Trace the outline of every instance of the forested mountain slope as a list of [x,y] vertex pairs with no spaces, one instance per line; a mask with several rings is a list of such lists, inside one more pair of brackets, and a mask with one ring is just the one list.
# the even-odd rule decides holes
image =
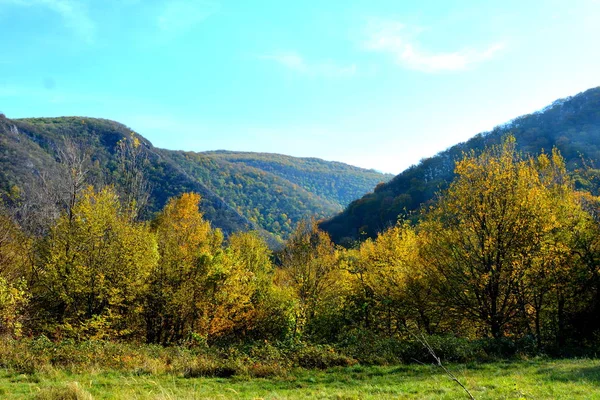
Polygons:
[[399,215],[416,210],[423,204],[431,200],[438,191],[446,187],[454,177],[454,165],[464,152],[472,150],[478,151],[487,146],[498,143],[507,135],[511,134],[516,138],[519,149],[527,153],[536,154],[543,150],[548,152],[554,147],[558,148],[566,160],[571,171],[581,165],[582,160],[594,166],[600,164],[600,87],[588,90],[572,97],[558,100],[541,111],[519,117],[490,131],[478,134],[466,142],[458,144],[430,158],[423,159],[420,163],[409,168],[385,184],[379,185],[373,191],[354,201],[340,214],[320,224],[321,228],[328,232],[335,242],[346,243],[365,237],[373,237],[379,232],[395,224]]
[[[227,152],[196,153],[159,149],[137,134],[145,160],[143,168],[150,192],[148,215],[160,209],[170,197],[189,191],[198,192],[203,198],[202,209],[207,219],[227,233],[249,229],[265,230],[279,239],[285,238],[299,220],[313,216],[319,218],[328,217],[340,211],[348,202],[391,176],[342,164],[313,159],[303,159],[279,155]],[[87,180],[93,185],[114,184],[119,181],[117,142],[131,135],[130,129],[114,121],[82,117],[36,118],[13,120],[0,116],[0,189],[5,193],[26,192],[25,188],[34,188],[43,181],[57,175],[60,163],[60,152],[66,140],[76,144],[89,156],[90,164]]]
[[201,153],[215,159],[233,163],[251,166],[278,176],[334,203],[338,206],[343,207],[365,193],[357,191],[373,182],[379,183],[390,179],[394,176],[390,174],[383,175],[375,170],[367,170],[338,162],[325,161],[317,158],[297,158],[279,154],[223,151]]

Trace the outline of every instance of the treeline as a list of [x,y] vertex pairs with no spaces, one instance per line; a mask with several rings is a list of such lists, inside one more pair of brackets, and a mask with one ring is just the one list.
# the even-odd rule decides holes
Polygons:
[[291,235],[284,249],[273,255],[258,233],[239,233],[226,238],[203,219],[197,194],[189,193],[173,198],[151,222],[139,221],[136,210],[141,195],[127,199],[113,187],[72,189],[58,216],[32,234],[30,229],[21,227],[5,212],[0,221],[0,330],[13,336],[43,334],[49,338],[112,339],[163,344],[197,343],[222,344],[301,340],[340,346],[367,346],[379,338],[403,339],[418,333],[473,339],[528,340],[539,350],[556,351],[570,347],[595,347],[600,329],[600,201],[590,193],[577,191],[558,151],[533,157],[518,153],[514,137],[479,153],[469,152],[456,164],[454,181],[411,222],[402,219],[392,228],[349,249],[336,246],[314,221],[302,223]]

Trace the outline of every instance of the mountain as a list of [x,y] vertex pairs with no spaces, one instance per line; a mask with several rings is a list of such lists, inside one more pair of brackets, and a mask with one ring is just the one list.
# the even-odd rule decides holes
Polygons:
[[335,242],[348,244],[355,240],[366,237],[373,237],[383,230],[395,224],[400,214],[404,215],[416,210],[433,199],[436,193],[445,188],[454,177],[454,163],[461,158],[463,153],[472,150],[478,151],[489,145],[498,143],[506,136],[510,134],[516,138],[519,150],[531,154],[548,151],[555,147],[559,150],[565,159],[570,170],[574,170],[584,162],[591,165],[600,164],[600,86],[568,98],[558,100],[540,111],[519,117],[488,132],[478,134],[466,142],[458,144],[430,158],[423,159],[416,165],[412,166],[386,183],[377,185],[373,191],[354,201],[340,214],[321,223],[320,227],[330,234]]
[[[270,233],[278,240],[285,238],[299,220],[313,216],[317,218],[329,217],[340,211],[353,199],[358,197],[379,182],[387,180],[393,176],[340,163],[310,158],[298,158],[276,154],[219,151],[199,153],[167,150],[154,147],[148,140],[137,134],[146,162],[144,169],[150,187],[149,215],[161,209],[168,199],[181,193],[191,191],[201,194],[203,200],[201,206],[206,218],[226,233],[250,229],[262,230]],[[59,168],[59,152],[66,138],[89,154],[91,165],[88,177],[92,184],[115,183],[118,173],[117,144],[122,138],[131,136],[131,130],[124,125],[110,120],[80,117],[9,119],[0,114],[0,191],[4,193],[37,185],[41,177],[57,175]]]

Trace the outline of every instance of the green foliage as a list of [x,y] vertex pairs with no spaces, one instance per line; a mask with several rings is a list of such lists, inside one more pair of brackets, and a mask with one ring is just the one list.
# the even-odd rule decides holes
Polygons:
[[330,162],[315,158],[296,158],[279,154],[219,151],[204,153],[212,158],[238,164],[247,165],[271,173],[287,180],[322,198],[328,199],[341,207],[345,206],[365,192],[365,188],[373,187],[373,182],[379,184],[392,178],[391,174],[382,174],[376,171],[364,169],[337,162]]
[[356,364],[356,360],[347,356],[337,353],[332,347],[319,345],[308,345],[306,346],[302,346],[294,355],[295,362],[301,367],[309,369],[325,369],[338,366],[345,367]]
[[[399,363],[408,364],[416,362],[428,363],[434,361],[428,351],[421,342],[411,337],[391,337],[366,330],[356,329],[347,332],[341,337],[337,347],[344,353],[354,358],[363,365],[395,365]],[[489,362],[500,359],[516,359],[540,354],[533,336],[526,336],[517,340],[505,338],[499,339],[486,338],[473,340],[449,335],[430,335],[425,338],[435,352],[443,361],[464,363],[471,362]]]

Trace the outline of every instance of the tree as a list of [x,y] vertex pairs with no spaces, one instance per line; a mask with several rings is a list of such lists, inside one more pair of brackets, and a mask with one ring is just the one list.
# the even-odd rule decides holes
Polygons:
[[142,142],[138,138],[132,131],[129,137],[125,137],[117,143],[117,156],[118,166],[116,179],[123,205],[130,214],[133,219],[137,219],[142,215],[146,208],[150,197],[149,190],[149,184],[144,172],[147,162],[147,157],[144,151]]
[[137,334],[140,324],[141,298],[148,275],[158,260],[156,240],[146,223],[132,223],[128,216],[122,213],[118,196],[110,187],[97,192],[91,187],[85,190],[70,210],[63,213],[41,245],[41,262],[34,270],[33,280],[35,299],[38,307],[45,311],[43,328],[50,332],[56,327],[63,334],[79,337],[125,337]]
[[90,177],[91,163],[89,151],[85,149],[83,144],[63,136],[61,145],[57,143],[54,156],[58,162],[56,168],[41,171],[31,180],[25,183],[23,193],[19,197],[16,212],[21,225],[25,231],[34,236],[40,237],[46,235],[50,228],[64,212],[70,218],[74,217],[72,211],[81,194],[90,184]]
[[231,265],[232,275],[242,277],[246,276],[245,285],[248,291],[251,308],[246,311],[245,319],[238,320],[234,327],[239,336],[248,336],[253,339],[284,339],[293,329],[292,299],[289,293],[274,284],[274,267],[271,261],[271,251],[263,238],[256,232],[241,232],[233,234],[229,239],[226,254],[227,263]]
[[441,308],[439,304],[432,306],[432,290],[421,267],[418,248],[418,237],[413,227],[404,221],[382,233],[374,240],[368,239],[361,244],[353,270],[359,287],[357,291],[362,294],[357,297],[362,297],[363,321],[368,328],[383,331],[390,336],[404,330],[406,323],[413,322],[429,334],[433,333],[434,319],[434,308]]
[[339,294],[340,285],[346,281],[338,259],[339,255],[334,245],[327,234],[318,229],[315,220],[309,222],[305,221],[301,222],[291,236],[281,254],[281,274],[279,281],[285,286],[290,288],[298,302],[295,319],[294,334],[300,334],[309,323],[316,317],[319,310],[326,305],[333,305],[335,299]]
[[[223,237],[221,231],[212,229],[199,210],[200,195],[193,193],[184,193],[180,197],[171,199],[153,223],[157,236],[160,261],[152,272],[145,305],[146,331],[147,342],[156,343],[171,343],[183,340],[187,334],[198,333],[206,336],[208,332],[207,324],[209,310],[206,303],[209,276],[220,250]],[[212,276],[216,283],[218,274]]]
[[31,242],[21,231],[14,221],[9,217],[7,212],[0,203],[0,335],[9,334],[15,336],[20,336],[23,321],[29,298],[25,277],[31,260]]
[[515,139],[509,137],[502,144],[485,150],[479,156],[469,152],[456,166],[456,178],[429,211],[421,228],[427,232],[421,254],[424,263],[439,280],[440,295],[449,300],[456,315],[463,315],[470,320],[480,324],[483,329],[495,338],[502,337],[508,324],[514,321],[519,310],[517,290],[522,285],[531,259],[540,256],[546,239],[553,230],[560,227],[552,207],[551,194],[544,182],[534,159],[524,158],[515,150]]

